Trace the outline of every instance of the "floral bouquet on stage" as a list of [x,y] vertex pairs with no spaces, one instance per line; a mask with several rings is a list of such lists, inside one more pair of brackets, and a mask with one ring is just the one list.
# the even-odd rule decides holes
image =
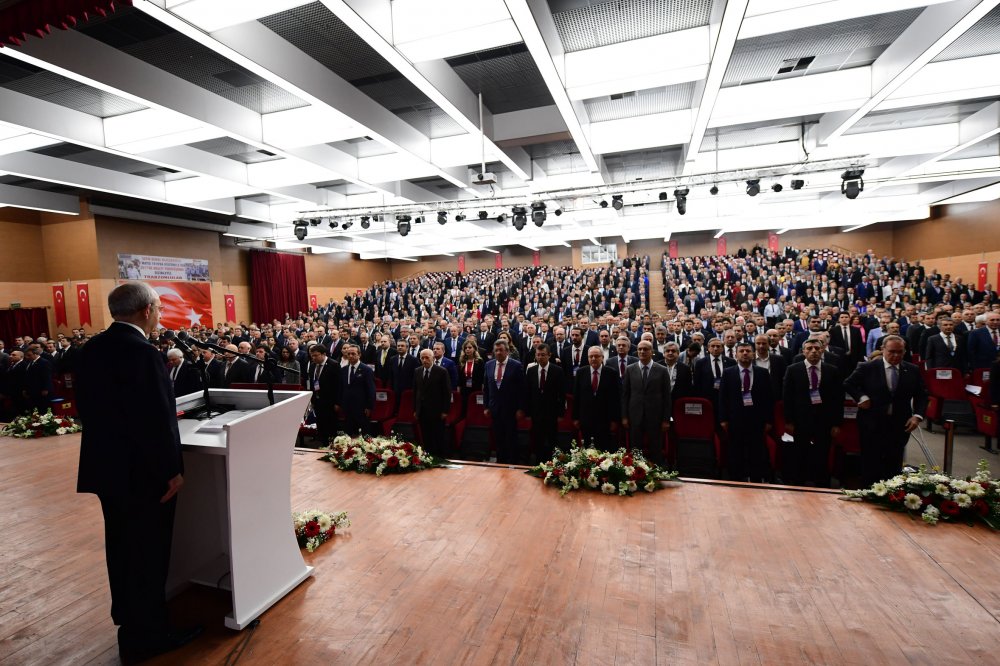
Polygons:
[[300,548],[305,548],[311,553],[320,545],[333,538],[338,528],[345,528],[351,525],[346,512],[332,513],[312,509],[305,512],[293,513],[293,521],[296,537]]
[[676,478],[679,473],[667,471],[645,460],[641,453],[628,451],[623,448],[613,453],[604,452],[591,448],[572,448],[568,454],[556,449],[552,459],[529,469],[526,473],[543,479],[543,483],[558,486],[562,495],[580,488],[598,489],[605,494],[632,495],[640,488],[650,493],[661,487],[659,482]]
[[17,417],[9,424],[0,430],[0,436],[10,436],[18,438],[39,438],[79,432],[83,429],[78,423],[67,417],[54,416],[50,408],[44,415],[39,415],[37,410],[28,415]]
[[976,475],[968,479],[953,478],[922,465],[919,470],[898,475],[888,480],[879,482],[866,489],[843,491],[847,497],[883,505],[893,510],[909,512],[912,517],[919,516],[925,523],[936,524],[939,520],[950,521],[962,521],[972,524],[978,520],[997,530],[1000,525],[1000,482],[992,478],[988,465],[985,460],[980,460]]
[[389,474],[413,472],[441,466],[446,462],[437,458],[426,452],[420,447],[407,442],[401,442],[393,437],[373,437],[365,436],[353,438],[346,435],[339,435],[334,438],[329,446],[322,449],[328,452],[320,459],[333,463],[338,469],[355,471],[359,473],[373,473],[379,476]]

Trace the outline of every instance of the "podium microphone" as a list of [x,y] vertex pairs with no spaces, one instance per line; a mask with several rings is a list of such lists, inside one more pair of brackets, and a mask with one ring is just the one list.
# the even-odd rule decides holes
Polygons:
[[172,330],[166,330],[162,336],[162,338],[169,341],[172,340],[175,346],[176,347],[186,354],[194,353],[189,345],[175,334]]

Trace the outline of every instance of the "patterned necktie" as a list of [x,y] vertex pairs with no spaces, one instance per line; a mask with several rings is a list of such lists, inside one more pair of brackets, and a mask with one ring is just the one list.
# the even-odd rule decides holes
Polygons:
[[898,385],[898,367],[895,365],[890,365],[890,382],[889,387],[892,394],[896,392]]
[[497,370],[496,383],[499,385],[502,381],[504,370],[504,363],[497,363]]
[[949,334],[945,339],[946,339],[946,345],[949,351],[950,352],[954,353],[954,348],[952,340],[952,338]]
[[575,358],[574,365],[579,366],[580,362],[580,349],[578,348],[576,349],[575,350]]

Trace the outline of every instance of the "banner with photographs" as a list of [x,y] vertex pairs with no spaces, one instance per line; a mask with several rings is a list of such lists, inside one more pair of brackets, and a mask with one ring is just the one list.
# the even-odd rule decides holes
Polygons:
[[118,271],[120,280],[148,280],[209,282],[210,278],[207,260],[127,254],[118,254]]

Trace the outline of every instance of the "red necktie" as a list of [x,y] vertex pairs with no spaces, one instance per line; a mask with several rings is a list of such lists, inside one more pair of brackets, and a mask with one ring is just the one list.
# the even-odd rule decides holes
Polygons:
[[574,365],[579,366],[580,362],[580,351],[578,347],[576,350],[575,348],[575,358]]
[[540,390],[544,390],[545,384],[545,377],[546,369],[542,367],[541,371],[539,385]]
[[996,347],[1000,347],[1000,332],[994,329],[993,334],[993,338],[994,344]]
[[497,374],[496,381],[499,385],[502,381],[504,368],[504,364],[500,363],[497,367]]
[[595,395],[598,389],[598,385],[599,379],[597,370],[594,370],[592,374],[592,391]]

